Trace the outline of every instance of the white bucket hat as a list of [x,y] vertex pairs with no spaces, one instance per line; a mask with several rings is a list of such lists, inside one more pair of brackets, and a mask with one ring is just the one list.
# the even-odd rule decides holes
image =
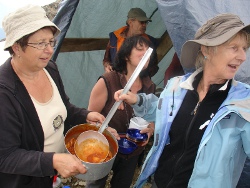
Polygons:
[[41,7],[37,5],[28,5],[21,8],[20,8],[4,17],[2,24],[4,31],[6,35],[6,39],[4,49],[5,50],[10,47],[18,40],[25,36],[34,32],[44,27],[49,26],[56,28],[56,33],[53,35],[56,36],[60,33],[60,29],[52,22],[49,20],[44,9]]
[[246,27],[244,24],[237,15],[232,14],[228,13],[224,13],[226,14],[221,14],[209,20],[197,30],[194,40],[189,40],[182,45],[181,59],[181,63],[183,67],[188,69],[196,67],[195,66],[195,62],[201,45],[208,46],[215,46],[223,44],[240,31],[244,29],[245,30],[249,33],[250,33],[250,25],[246,25]]

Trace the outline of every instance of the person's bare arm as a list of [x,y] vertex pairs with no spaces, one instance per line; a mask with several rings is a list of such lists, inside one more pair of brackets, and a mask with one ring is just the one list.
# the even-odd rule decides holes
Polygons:
[[[100,113],[104,107],[108,98],[108,92],[106,86],[106,85],[103,78],[100,78],[97,82],[93,88],[91,92],[89,101],[88,110],[95,111]],[[110,127],[107,127],[108,131],[112,133],[116,138],[117,139],[119,140],[120,138],[116,130]]]
[[103,78],[100,78],[94,86],[91,92],[89,101],[88,110],[97,112],[101,112],[105,105],[108,98],[108,92]]

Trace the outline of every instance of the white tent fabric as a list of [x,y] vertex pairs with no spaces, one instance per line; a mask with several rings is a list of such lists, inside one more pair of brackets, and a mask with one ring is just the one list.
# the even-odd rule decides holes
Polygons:
[[[160,38],[166,30],[165,25],[162,20],[155,0],[142,1],[128,0],[124,1],[120,0],[107,0],[103,1],[97,0],[88,1],[82,0],[68,0],[62,2],[61,7],[54,21],[63,31],[61,35],[64,36],[64,27],[67,31],[65,38],[108,38],[109,33],[125,25],[127,14],[130,8],[137,7],[142,8],[146,13],[148,17],[151,17],[152,22],[148,24],[146,33],[156,38]],[[70,98],[72,103],[82,107],[87,107],[90,93],[99,76],[104,73],[102,62],[105,50],[100,50],[98,51],[59,53],[56,59],[65,87],[66,91]],[[171,61],[175,50],[172,49],[159,65],[160,69],[157,74],[153,77],[153,81],[161,88],[163,85],[164,73]],[[69,29],[67,30],[66,22],[70,23]],[[71,22],[69,14],[74,15]],[[65,8],[70,12],[70,13],[65,12]],[[75,14],[74,11],[75,6],[76,7]],[[64,21],[68,19],[70,21]]]
[[4,49],[5,41],[1,41],[3,42],[0,42],[0,58],[1,62],[0,60],[0,65],[2,65],[10,56],[9,52],[2,50]]
[[[171,61],[174,51],[180,56],[182,46],[186,40],[193,39],[195,33],[198,28],[209,19],[220,13],[230,12],[239,15],[245,24],[250,24],[250,16],[249,14],[250,0],[240,0],[236,1],[232,0],[208,0],[152,0],[142,1],[128,0],[124,1],[120,0],[110,0],[102,1],[96,0],[90,1],[80,0],[63,0],[60,9],[55,19],[56,23],[63,31],[60,37],[63,38],[66,34],[66,38],[108,38],[109,32],[116,30],[125,24],[127,13],[131,7],[141,7],[147,14],[147,16],[152,16],[153,22],[148,25],[147,29],[147,33],[158,38],[167,30],[172,40],[174,47],[163,60],[159,64],[160,68],[159,72],[152,78],[159,88],[163,86],[164,73],[166,69]],[[104,50],[99,51],[81,52],[59,53],[56,61],[59,67],[65,85],[66,91],[74,104],[85,107],[87,107],[90,92],[96,81],[103,72],[102,62]],[[250,69],[250,55],[249,52],[247,61],[243,65],[235,78],[245,82],[250,83],[250,79],[248,73]],[[190,72],[194,70],[185,70],[185,72]]]

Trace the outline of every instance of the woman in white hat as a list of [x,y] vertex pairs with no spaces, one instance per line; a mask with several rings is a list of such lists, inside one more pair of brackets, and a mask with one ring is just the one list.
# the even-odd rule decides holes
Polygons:
[[96,112],[91,112],[82,108],[78,108],[70,103],[69,99],[65,93],[61,78],[55,63],[50,61],[53,52],[53,48],[56,44],[55,38],[60,32],[57,26],[48,19],[45,12],[40,6],[28,5],[6,16],[3,21],[3,28],[6,34],[5,50],[10,51],[11,57],[0,68],[0,132],[0,187],[5,188],[47,188],[52,187],[53,176],[57,172],[64,177],[67,177],[81,173],[85,173],[86,169],[78,158],[70,154],[65,154],[64,139],[64,133],[72,126],[88,121],[95,122],[103,122],[104,116]]
[[240,66],[246,59],[246,51],[249,47],[249,37],[250,25],[245,26],[238,16],[231,14],[220,14],[207,22],[198,30],[195,36],[195,40],[188,41],[183,45],[181,57],[181,63],[186,68],[197,68],[194,73],[174,78],[170,80],[158,100],[157,96],[141,94],[135,95],[130,92],[126,95],[119,96],[121,90],[115,93],[115,100],[124,100],[128,103],[133,105],[135,115],[140,116],[147,120],[155,120],[155,130],[154,143],[148,155],[141,173],[135,187],[141,187],[147,181],[148,177],[154,174],[154,179],[153,188],[180,188],[184,187],[197,188],[233,188],[237,185],[246,157],[250,155],[250,86],[234,80],[236,72]]

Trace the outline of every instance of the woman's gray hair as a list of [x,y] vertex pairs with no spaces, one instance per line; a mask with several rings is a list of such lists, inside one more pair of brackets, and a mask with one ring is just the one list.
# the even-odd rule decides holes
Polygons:
[[[203,69],[204,67],[204,63],[206,59],[206,58],[201,51],[202,50],[199,50],[197,55],[195,65],[196,69],[198,69],[202,67]],[[219,46],[205,46],[206,49],[208,54],[212,54],[210,53],[216,54],[217,50],[217,47]]]
[[[247,42],[247,48],[249,48],[250,46],[250,40],[249,33],[248,33],[244,30],[242,30],[240,31],[224,43],[220,45],[222,45],[226,43],[230,43],[236,36],[240,35],[241,37],[245,37]],[[201,51],[200,49],[197,54],[195,65],[195,68],[198,69],[201,67],[204,67],[204,63],[206,59],[202,52]],[[216,54],[218,46],[221,46],[219,45],[217,46],[205,46],[206,50],[208,54],[212,54],[210,53]]]

